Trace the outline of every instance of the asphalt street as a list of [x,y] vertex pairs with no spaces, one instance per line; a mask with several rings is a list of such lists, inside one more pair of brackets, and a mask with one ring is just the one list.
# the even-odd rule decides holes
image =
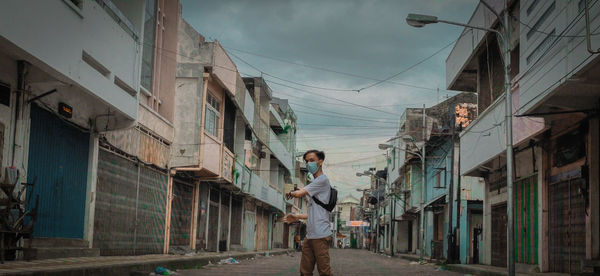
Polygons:
[[[413,262],[398,258],[392,258],[373,253],[366,250],[354,249],[330,249],[331,263],[333,269],[334,275],[416,275],[420,276],[431,275],[461,275],[458,273],[447,271],[441,271],[438,266],[431,264],[420,265]],[[264,256],[246,260],[240,260],[240,264],[212,264],[199,269],[178,271],[179,275],[184,275],[188,276],[199,275],[299,275],[300,251],[289,255],[284,255],[265,257]],[[315,267],[314,275],[319,275]]]

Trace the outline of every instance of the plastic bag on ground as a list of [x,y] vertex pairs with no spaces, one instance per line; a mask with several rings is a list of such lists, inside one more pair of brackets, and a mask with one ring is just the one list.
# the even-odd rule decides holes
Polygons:
[[177,274],[177,273],[166,268],[161,266],[159,266],[155,269],[154,273],[158,275],[173,275]]
[[219,264],[240,264],[238,263],[240,262],[235,259],[231,257],[228,257],[230,258],[220,260],[218,263]]

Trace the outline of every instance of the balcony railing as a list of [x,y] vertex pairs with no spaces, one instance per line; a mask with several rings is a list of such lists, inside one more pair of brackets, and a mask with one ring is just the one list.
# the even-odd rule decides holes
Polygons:
[[227,148],[223,147],[222,160],[222,171],[221,176],[222,174],[223,179],[231,183],[233,183],[233,171],[235,158],[234,160],[234,154],[230,152]]
[[244,168],[243,177],[244,179],[242,180],[243,186],[242,191],[247,194],[278,209],[283,212],[285,212],[285,204],[283,194],[270,186],[265,180],[253,172],[246,168]]
[[287,149],[284,144],[280,141],[278,136],[270,129],[269,146],[270,149],[278,160],[291,172],[293,172],[293,168],[294,162],[292,155]]

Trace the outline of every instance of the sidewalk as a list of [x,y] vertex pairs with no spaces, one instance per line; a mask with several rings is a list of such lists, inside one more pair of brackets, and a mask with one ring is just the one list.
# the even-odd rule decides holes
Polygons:
[[[487,276],[500,276],[507,275],[506,268],[493,266],[474,264],[447,264],[446,267],[448,270],[465,274],[469,274]],[[515,275],[523,276],[528,275],[551,276],[560,276],[567,275],[569,274],[557,273],[530,273],[532,272],[525,273],[516,267]]]
[[234,252],[218,253],[208,252],[190,256],[180,255],[163,255],[159,254],[151,255],[129,256],[109,256],[68,258],[28,261],[20,261],[6,262],[0,265],[0,275],[86,275],[147,275],[155,270],[156,266],[162,266],[174,270],[196,268],[210,263],[215,263],[223,259],[231,257],[238,259],[249,259],[257,256],[274,255],[279,255],[294,251],[289,249],[274,249],[276,250],[252,252]]
[[[446,264],[445,267],[448,270],[465,274],[479,275],[486,276],[502,276],[507,275],[506,268],[485,265],[475,264]],[[516,275],[522,276],[529,275],[552,276],[560,276],[567,275],[569,274],[557,273],[530,273],[525,271],[528,267],[522,267],[516,266]],[[397,256],[401,258],[406,260],[418,262],[419,260],[419,255],[415,254],[397,254]],[[424,261],[431,263],[435,263],[439,261],[435,260],[432,260],[426,257]]]

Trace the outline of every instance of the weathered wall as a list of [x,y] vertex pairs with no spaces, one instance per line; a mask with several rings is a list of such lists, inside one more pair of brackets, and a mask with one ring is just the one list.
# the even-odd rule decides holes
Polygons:
[[[167,191],[167,175],[152,169],[140,165],[138,175],[138,168],[134,162],[107,151],[99,150],[98,176],[95,212],[93,247],[101,249],[101,255],[158,254],[163,252],[165,224],[165,214]],[[139,189],[139,197],[135,196]],[[136,225],[136,211],[138,216]]]
[[173,144],[171,145],[170,160],[172,167],[193,166],[198,166],[200,161],[199,157],[200,151],[200,137],[202,94],[202,76],[196,77],[178,77],[176,83],[175,109],[174,120],[174,135]]
[[178,27],[181,15],[181,6],[178,0],[160,0],[158,4],[162,6],[161,13],[164,19],[163,24],[159,27],[164,28],[160,33],[162,41],[160,45],[160,49],[157,49],[157,61],[159,61],[157,70],[159,79],[157,83],[155,82],[155,89],[158,89],[160,103],[157,110],[159,114],[172,123],[174,115],[174,99],[175,91],[177,58],[178,38]]

